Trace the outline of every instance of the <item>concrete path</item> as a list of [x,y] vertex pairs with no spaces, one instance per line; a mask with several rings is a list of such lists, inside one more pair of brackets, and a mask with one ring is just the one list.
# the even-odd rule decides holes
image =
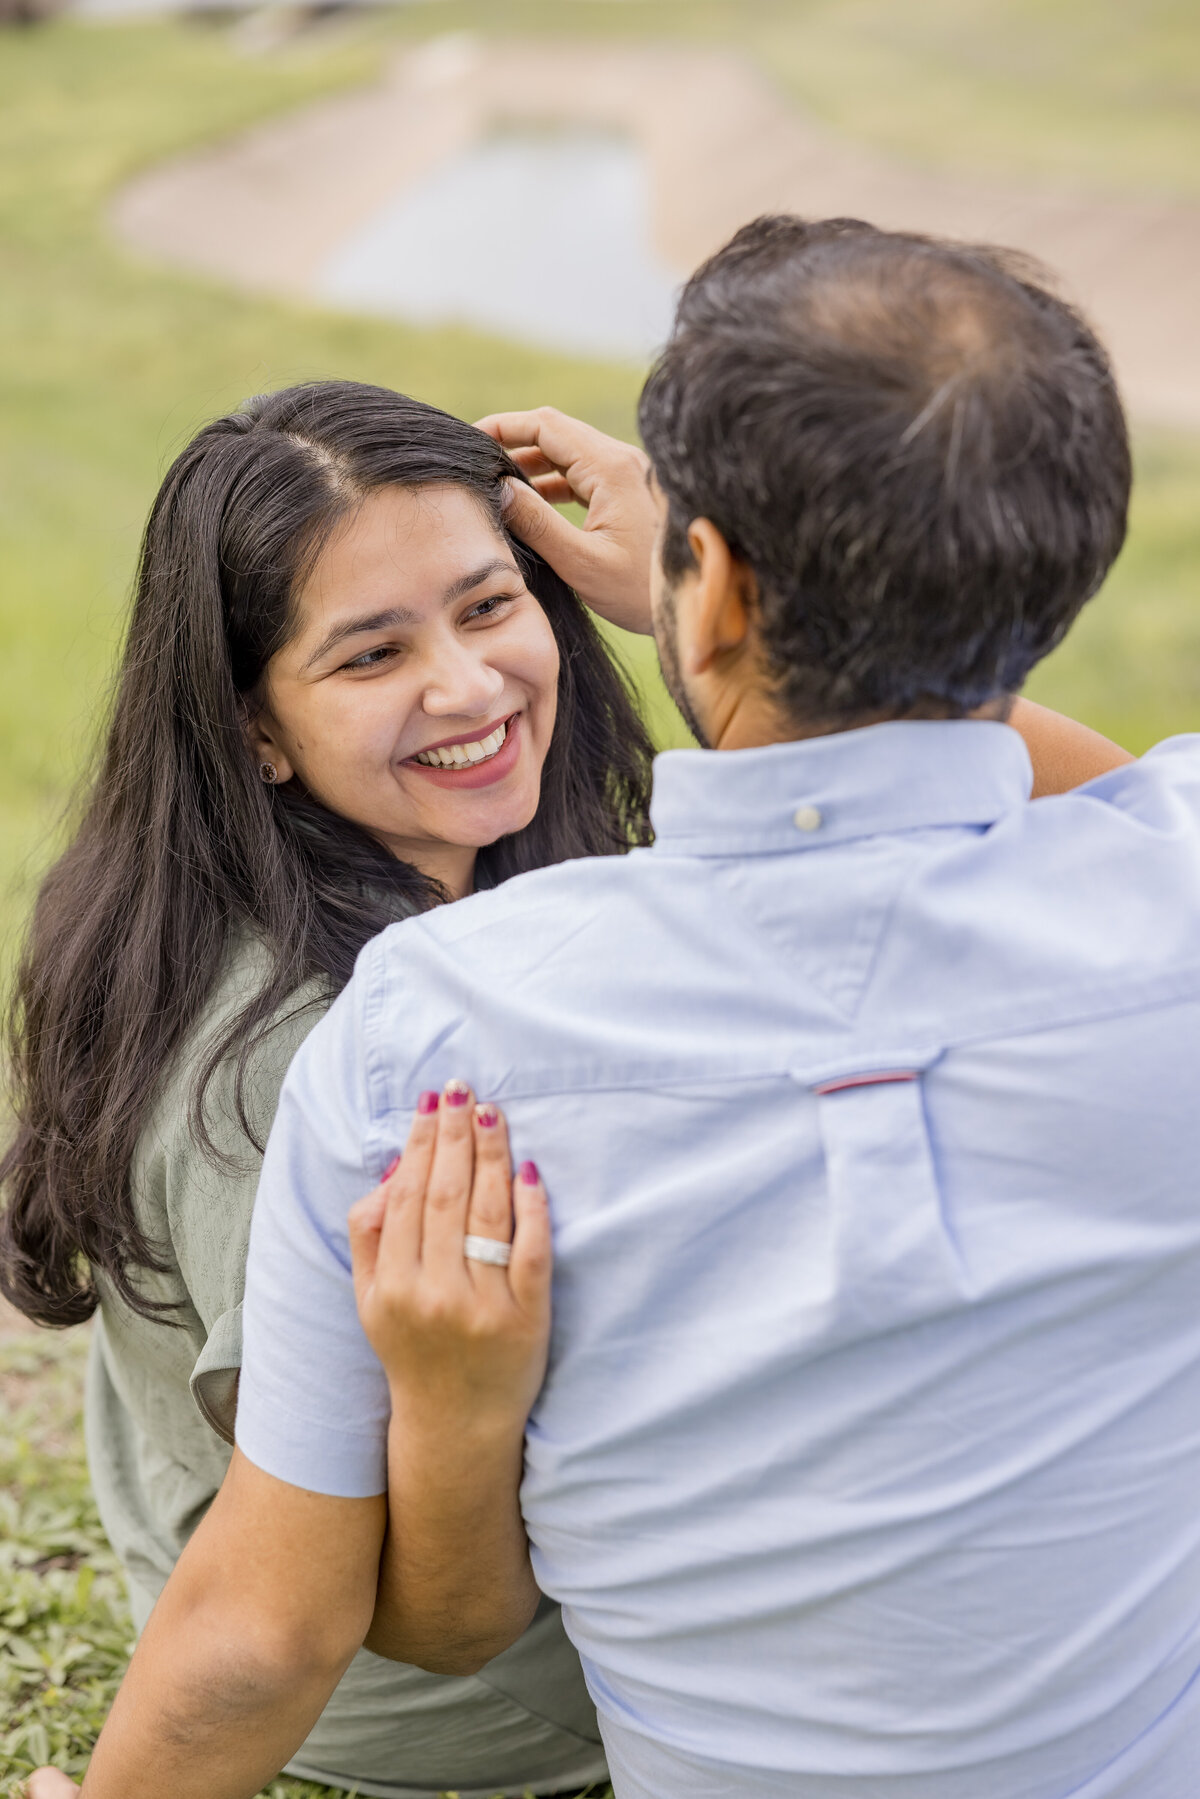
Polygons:
[[622,130],[643,146],[652,174],[657,248],[682,276],[745,220],[766,209],[791,210],[814,216],[853,215],[886,225],[999,241],[1026,250],[1049,264],[1098,325],[1114,355],[1131,410],[1148,419],[1200,429],[1200,206],[1163,199],[1104,198],[1060,185],[992,181],[908,167],[846,139],[799,113],[757,68],[731,54],[674,47],[585,47],[540,41],[489,43],[454,35],[395,59],[375,89],[322,102],[234,141],[145,174],[119,195],[112,216],[124,242],[153,257],[263,291],[311,297],[319,269],[340,245],[409,183],[499,126],[564,123]]

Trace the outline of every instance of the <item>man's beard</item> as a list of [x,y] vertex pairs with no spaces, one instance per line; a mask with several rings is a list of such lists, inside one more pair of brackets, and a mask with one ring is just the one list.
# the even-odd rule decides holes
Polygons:
[[682,676],[677,649],[676,609],[672,590],[664,583],[654,623],[654,636],[663,679],[669,694],[699,746],[705,750],[712,747],[696,716]]

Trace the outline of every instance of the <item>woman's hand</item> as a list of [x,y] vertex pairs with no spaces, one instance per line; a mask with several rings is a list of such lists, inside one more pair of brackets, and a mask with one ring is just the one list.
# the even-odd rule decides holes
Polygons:
[[[510,503],[505,522],[515,536],[535,549],[599,616],[624,629],[641,634],[651,633],[650,572],[658,525],[657,508],[649,486],[650,464],[643,451],[548,406],[532,411],[492,415],[477,422],[479,427],[503,445],[533,485],[510,482]],[[569,522],[555,507],[573,501],[588,509],[582,529]]]
[[73,1799],[80,1789],[65,1773],[51,1765],[37,1769],[27,1782],[25,1790],[26,1799]]
[[[521,1432],[545,1373],[550,1317],[551,1242],[545,1192],[534,1164],[526,1162],[513,1180],[506,1120],[494,1105],[476,1105],[467,1085],[451,1081],[442,1095],[424,1093],[404,1151],[380,1186],[352,1209],[348,1219],[356,1296],[362,1327],[388,1375],[394,1412],[422,1431]],[[511,1251],[507,1267],[468,1258],[470,1236]]]
[[[505,1120],[494,1105],[476,1106],[466,1084],[451,1081],[442,1096],[423,1094],[404,1153],[376,1191],[352,1208],[349,1223],[356,1295],[362,1325],[388,1376],[392,1402],[388,1447],[389,1519],[375,1613],[366,1645],[378,1654],[445,1674],[472,1674],[517,1639],[533,1617],[539,1598],[519,1508],[525,1424],[545,1372],[550,1320],[551,1243],[545,1193],[533,1163],[524,1163],[514,1183]],[[470,1256],[491,1244],[500,1258],[510,1249],[508,1266]]]

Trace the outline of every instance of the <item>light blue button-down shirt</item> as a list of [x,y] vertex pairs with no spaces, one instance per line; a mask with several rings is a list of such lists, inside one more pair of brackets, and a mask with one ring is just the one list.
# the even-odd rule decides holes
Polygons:
[[268,1150],[252,1240],[238,1437],[249,1459],[286,1481],[333,1494],[371,1494],[383,1486],[387,1388],[355,1319],[344,1216],[403,1142],[419,1089],[462,1075],[509,1110],[516,1155],[539,1160],[551,1195],[556,1241],[555,1324],[549,1376],[530,1423],[523,1499],[540,1585],[558,1601],[583,1658],[623,1797],[652,1799],[1195,1799],[1200,1773],[1200,739],[1182,739],[1070,796],[1030,804],[1027,753],[1007,726],[966,721],[895,723],[808,742],[728,754],[677,751],[658,759],[652,850],[546,870],[390,930],[365,950],[352,983],[293,1064]]

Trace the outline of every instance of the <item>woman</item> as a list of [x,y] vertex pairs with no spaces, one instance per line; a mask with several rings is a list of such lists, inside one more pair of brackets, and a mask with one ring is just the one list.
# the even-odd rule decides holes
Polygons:
[[[329,382],[276,393],[206,427],[172,466],[147,524],[130,627],[105,748],[71,845],[42,885],[10,1019],[17,1135],[4,1160],[0,1282],[9,1300],[43,1324],[74,1324],[100,1307],[86,1400],[89,1455],[102,1521],[126,1569],[138,1629],[223,1479],[232,1438],[247,1237],[260,1156],[290,1056],[349,976],[361,945],[395,918],[564,857],[617,852],[645,836],[650,745],[583,606],[542,561],[506,537],[501,510],[513,464],[488,436],[429,407],[382,389]],[[372,1795],[576,1789],[604,1774],[594,1714],[555,1608],[545,1607],[519,1646],[474,1679],[449,1681],[360,1653],[290,1771]]]

